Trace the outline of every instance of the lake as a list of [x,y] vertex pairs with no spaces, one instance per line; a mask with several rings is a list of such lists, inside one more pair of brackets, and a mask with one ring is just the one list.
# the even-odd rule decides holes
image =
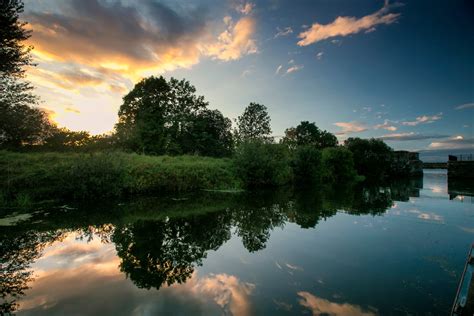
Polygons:
[[446,170],[425,170],[423,178],[395,182],[385,186],[289,189],[247,193],[213,192],[155,198],[142,198],[125,201],[100,201],[77,204],[58,205],[44,204],[27,213],[4,211],[0,221],[1,245],[0,253],[3,311],[11,310],[18,315],[284,315],[296,314],[317,315],[395,315],[400,314],[441,315],[449,313],[469,248],[474,239],[474,206],[471,191],[464,189],[462,194],[448,191]]

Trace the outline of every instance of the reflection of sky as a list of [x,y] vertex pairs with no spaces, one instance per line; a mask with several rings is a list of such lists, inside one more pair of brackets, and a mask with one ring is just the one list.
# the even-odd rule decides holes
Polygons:
[[43,256],[33,266],[37,277],[25,298],[20,301],[21,315],[73,315],[77,314],[98,315],[153,315],[157,314],[206,315],[249,315],[253,314],[270,315],[310,312],[314,314],[357,315],[390,314],[396,310],[414,314],[421,313],[443,314],[450,308],[467,250],[474,237],[474,214],[472,204],[453,202],[446,198],[446,183],[440,192],[433,192],[432,188],[446,181],[438,174],[427,174],[424,179],[425,193],[406,202],[397,202],[382,216],[357,216],[341,213],[322,221],[313,229],[303,229],[293,223],[286,223],[284,227],[273,230],[264,250],[251,253],[245,249],[240,238],[234,232],[232,238],[217,250],[209,251],[203,263],[186,283],[163,287],[159,291],[139,289],[118,270],[120,260],[116,255],[114,244],[101,244],[98,237],[89,242],[75,239],[75,234],[68,235],[63,241],[54,243],[46,248]]

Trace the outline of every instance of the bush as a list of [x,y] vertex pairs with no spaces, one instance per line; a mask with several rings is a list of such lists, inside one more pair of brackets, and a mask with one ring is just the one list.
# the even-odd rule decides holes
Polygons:
[[237,149],[235,154],[234,161],[236,175],[241,181],[243,186],[248,187],[277,186],[285,184],[291,181],[292,177],[292,171],[290,165],[290,161],[288,149],[284,145],[259,142],[247,142],[240,145]]
[[357,174],[354,167],[353,155],[348,149],[341,147],[337,147],[335,148],[325,148],[322,153],[322,160],[321,164],[322,176],[325,181],[334,184],[353,181],[357,179]]
[[370,180],[379,180],[389,175],[392,163],[392,149],[381,140],[375,139],[348,138],[344,143],[344,146],[352,152],[356,170],[357,170],[358,174],[365,176]]
[[313,146],[300,146],[295,149],[292,161],[292,165],[294,177],[296,184],[303,184],[316,183],[321,180],[321,151]]

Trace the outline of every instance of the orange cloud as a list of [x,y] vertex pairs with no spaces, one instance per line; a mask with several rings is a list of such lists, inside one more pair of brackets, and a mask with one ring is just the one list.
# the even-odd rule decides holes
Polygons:
[[250,17],[244,17],[239,20],[234,25],[232,19],[227,16],[224,20],[227,25],[227,29],[219,35],[217,42],[207,46],[206,49],[206,54],[215,58],[226,61],[239,59],[244,55],[257,53],[258,49],[255,40],[251,38],[255,30],[255,20]]
[[315,23],[309,28],[299,34],[300,41],[296,44],[300,46],[307,46],[326,39],[339,36],[345,36],[358,33],[365,30],[367,33],[375,31],[375,26],[381,24],[393,24],[401,14],[389,13],[387,12],[396,5],[389,5],[388,1],[386,1],[383,7],[374,13],[360,18],[341,16],[337,17],[333,22],[323,25],[324,24]]
[[362,132],[367,130],[367,128],[364,124],[357,122],[337,122],[333,124],[341,128],[342,128],[342,132],[336,133],[338,135],[342,135],[346,134]]
[[377,314],[375,312],[365,311],[359,306],[346,303],[341,304],[332,302],[328,300],[317,297],[308,292],[302,291],[296,293],[302,298],[298,301],[301,305],[307,308],[311,311],[313,315],[322,315],[345,316],[374,316]]

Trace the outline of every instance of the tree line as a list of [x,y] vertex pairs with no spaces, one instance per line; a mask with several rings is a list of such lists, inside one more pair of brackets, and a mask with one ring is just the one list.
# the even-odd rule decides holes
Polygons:
[[[87,131],[73,131],[59,127],[48,119],[47,113],[38,107],[39,98],[33,94],[32,87],[25,79],[26,67],[34,66],[31,54],[32,47],[23,44],[32,34],[18,18],[24,7],[20,0],[2,1],[0,14],[1,20],[0,34],[2,39],[0,49],[0,149],[18,150],[65,151],[101,151],[115,149],[149,155],[197,155],[219,157],[234,157],[243,174],[248,176],[248,182],[257,185],[262,181],[277,184],[285,182],[290,172],[297,178],[332,178],[338,175],[352,178],[356,171],[360,175],[377,177],[387,174],[390,167],[392,150],[382,140],[372,139],[349,138],[340,146],[335,135],[319,128],[314,122],[304,121],[296,126],[286,129],[284,137],[277,143],[272,136],[271,120],[266,106],[258,103],[250,103],[236,120],[235,125],[218,110],[209,109],[207,100],[196,93],[196,89],[188,80],[150,76],[141,80],[124,97],[118,113],[118,121],[112,134],[92,136]],[[271,172],[269,168],[276,169],[277,173]]]

